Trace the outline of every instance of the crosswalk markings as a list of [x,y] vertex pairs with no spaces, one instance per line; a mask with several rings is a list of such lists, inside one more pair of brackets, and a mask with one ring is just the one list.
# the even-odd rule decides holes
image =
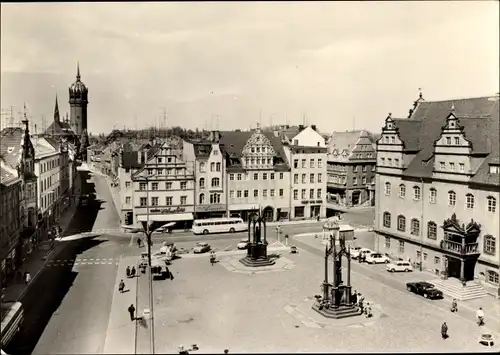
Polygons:
[[96,265],[114,265],[112,264],[119,265],[119,258],[102,258],[97,259],[91,258],[86,258],[82,259],[78,258],[74,260],[63,259],[59,259],[53,260],[47,263],[48,266],[57,266],[61,267],[66,266],[76,266],[81,265],[79,266]]

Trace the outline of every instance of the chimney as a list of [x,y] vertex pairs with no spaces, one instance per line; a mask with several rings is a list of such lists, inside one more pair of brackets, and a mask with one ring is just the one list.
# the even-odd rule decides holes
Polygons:
[[317,131],[317,129],[316,125],[311,125],[311,128],[315,131]]
[[304,125],[299,125],[299,132],[303,130],[304,129]]

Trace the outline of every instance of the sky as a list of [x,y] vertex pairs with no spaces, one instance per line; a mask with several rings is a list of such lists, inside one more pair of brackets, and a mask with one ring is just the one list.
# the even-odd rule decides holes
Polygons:
[[495,95],[499,90],[499,1],[415,2],[284,2],[90,3],[57,3],[1,4],[1,94],[2,120],[11,105],[16,121],[26,102],[29,119],[39,127],[52,121],[56,93],[61,113],[69,112],[68,87],[75,80],[77,60],[80,64],[82,80],[89,89],[88,128],[93,134],[127,127],[131,129],[163,124],[164,116],[168,126],[180,125],[192,129],[247,129],[258,124],[316,124],[322,133],[358,129],[379,132],[388,113],[396,117],[406,117],[421,88],[425,100],[438,100]]

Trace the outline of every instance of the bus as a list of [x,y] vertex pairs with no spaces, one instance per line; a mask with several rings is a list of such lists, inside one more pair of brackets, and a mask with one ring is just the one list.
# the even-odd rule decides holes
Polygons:
[[1,305],[1,322],[0,337],[1,335],[0,346],[2,348],[6,348],[9,343],[14,337],[20,329],[22,323],[24,319],[24,313],[22,305],[20,302],[3,302]]
[[209,219],[204,219],[194,220],[192,228],[193,233],[197,235],[200,234],[225,233],[243,232],[248,230],[248,225],[244,222],[242,218],[211,218]]

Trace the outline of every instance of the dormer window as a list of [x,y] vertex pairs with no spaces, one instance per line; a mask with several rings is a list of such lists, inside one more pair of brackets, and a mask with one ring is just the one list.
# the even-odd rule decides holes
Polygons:
[[459,137],[455,137],[454,140],[454,144],[456,145],[460,145],[460,141]]
[[499,174],[500,172],[500,166],[498,165],[490,165],[489,168],[489,173],[492,174]]
[[394,145],[395,141],[395,137],[393,136],[391,136],[391,143],[393,143]]
[[451,145],[451,137],[446,137],[446,143],[447,145]]
[[446,165],[445,162],[440,162],[440,170],[445,170]]
[[292,144],[297,145],[298,145],[298,140],[296,139],[294,139],[294,143]]

